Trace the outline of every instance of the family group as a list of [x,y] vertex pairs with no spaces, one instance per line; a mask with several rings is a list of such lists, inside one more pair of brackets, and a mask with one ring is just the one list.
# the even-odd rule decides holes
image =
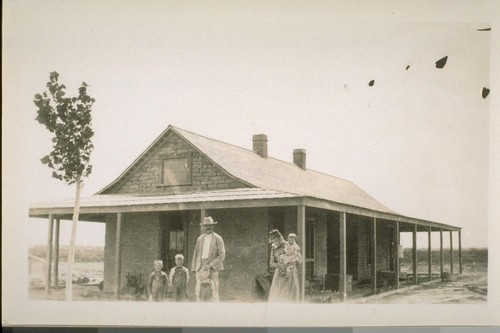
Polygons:
[[[223,264],[225,257],[224,241],[220,235],[214,232],[214,227],[217,223],[210,217],[206,217],[200,224],[204,232],[197,239],[190,270],[184,266],[184,257],[181,253],[175,256],[175,265],[168,275],[162,271],[163,264],[161,260],[154,260],[154,272],[149,276],[148,290],[151,301],[161,301],[168,290],[172,292],[175,301],[186,301],[186,291],[191,271],[195,273],[196,284],[194,296],[197,301],[219,301],[219,271],[224,269]],[[268,298],[270,302],[297,302],[299,298],[299,282],[297,266],[303,262],[299,247],[296,242],[297,236],[292,233],[288,235],[286,242],[281,233],[275,229],[270,232],[269,241],[271,245],[270,267],[274,272]]]

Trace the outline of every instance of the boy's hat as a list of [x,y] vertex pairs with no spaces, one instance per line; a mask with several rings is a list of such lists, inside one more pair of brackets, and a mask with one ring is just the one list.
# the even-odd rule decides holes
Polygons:
[[204,226],[207,225],[214,225],[218,223],[219,222],[214,222],[212,218],[212,217],[208,216],[210,217],[205,217],[202,223],[199,224]]

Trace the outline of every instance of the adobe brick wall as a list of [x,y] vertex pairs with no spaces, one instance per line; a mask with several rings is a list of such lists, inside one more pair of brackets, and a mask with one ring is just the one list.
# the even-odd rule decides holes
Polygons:
[[116,222],[116,214],[109,214],[106,219],[105,236],[104,263],[104,293],[113,293],[116,285],[114,270],[115,256]]
[[[254,300],[257,296],[256,275],[266,273],[268,268],[268,225],[269,217],[267,208],[246,209],[206,210],[206,216],[211,216],[218,223],[214,230],[224,239],[226,254],[224,265],[224,271],[219,273],[220,287],[220,296],[222,300],[238,299],[244,301]],[[199,221],[199,213],[191,212],[188,235],[189,241],[189,266],[191,270],[191,260],[197,239],[200,234]]]
[[358,219],[357,224],[358,222],[358,280],[362,280],[364,279],[371,278],[371,264],[369,264],[369,247],[371,243],[371,230],[370,219]]
[[322,211],[315,215],[316,226],[315,231],[315,272],[316,276],[321,277],[327,274],[327,232],[326,219],[327,221],[326,211]]
[[[120,279],[122,292],[126,286],[126,277],[128,273],[139,275],[141,274],[142,283],[146,285],[149,275],[153,270],[153,260],[158,259],[159,249],[159,217],[158,213],[129,213],[122,214],[121,237],[121,274]],[[104,284],[105,292],[113,292],[116,285],[114,269],[115,257],[116,215],[109,215],[107,221],[106,226],[104,262]]]
[[[150,158],[146,160],[140,168],[132,174],[125,184],[120,187],[115,186],[106,193],[159,193],[166,194],[183,193],[198,190],[211,190],[237,188],[248,187],[248,186],[226,175],[220,168],[216,166],[184,140],[176,134],[171,133],[163,144],[155,150]],[[192,166],[192,184],[179,186],[162,186],[162,163],[163,159],[182,157],[186,157],[191,156]]]
[[[359,217],[357,220],[358,226],[358,280],[367,279],[371,278],[371,265],[368,260],[369,248],[371,240],[371,229],[372,219]],[[390,237],[390,233],[391,227],[386,223],[382,221],[377,221],[377,271],[388,271],[390,268],[390,245],[393,240]]]
[[391,244],[393,241],[390,236],[390,232],[392,228],[386,223],[382,221],[377,221],[377,271],[389,271],[390,267],[390,256]]
[[154,212],[152,213],[145,213],[123,214],[122,231],[121,246],[122,250],[121,254],[122,258],[121,269],[122,273],[121,280],[121,286],[126,287],[126,276],[128,273],[133,274],[141,274],[142,282],[147,284],[147,279],[153,270],[153,261],[159,259],[159,214]]

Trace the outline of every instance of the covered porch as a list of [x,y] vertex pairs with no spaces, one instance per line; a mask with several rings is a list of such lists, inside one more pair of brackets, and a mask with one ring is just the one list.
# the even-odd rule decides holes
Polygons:
[[[329,259],[328,266],[335,266],[324,275],[316,275],[308,279],[307,264],[302,267],[304,280],[303,298],[312,302],[332,302],[365,297],[422,283],[453,276],[457,271],[454,264],[458,251],[458,273],[462,275],[462,257],[461,228],[445,224],[339,204],[311,198],[305,198],[306,211],[321,209],[328,211],[332,218],[328,219],[328,226],[334,229],[333,237],[338,242],[333,246],[338,255]],[[405,258],[405,262],[411,261],[411,271],[402,270],[403,248],[401,242],[401,235],[411,235],[411,258]],[[449,236],[449,263],[444,262],[444,238]],[[439,267],[433,267],[433,250],[437,246],[439,246]],[[306,235],[301,245],[307,249],[307,242],[315,241]],[[421,253],[424,246],[426,251],[426,258],[417,255],[417,247]],[[432,242],[432,235],[439,235],[439,245]],[[428,240],[425,244],[418,244],[417,240],[424,237]],[[301,225],[303,229],[307,229],[307,216]],[[458,240],[457,249],[454,248],[454,234]],[[360,267],[365,266],[370,272],[363,273]]]
[[[450,274],[454,274],[453,259],[454,252],[452,233],[458,233],[458,244],[459,272],[462,273],[461,242],[461,229],[456,227],[372,210],[288,193],[253,188],[161,196],[99,195],[81,199],[80,221],[100,222],[109,224],[113,233],[105,236],[113,239],[113,246],[105,250],[112,255],[106,263],[111,274],[111,293],[118,299],[124,283],[124,275],[128,273],[123,270],[123,222],[132,214],[165,214],[169,212],[190,212],[190,219],[197,218],[201,221],[205,216],[223,210],[243,209],[272,211],[286,207],[288,225],[287,230],[296,232],[305,262],[299,268],[301,281],[300,288],[302,301],[316,301],[330,292],[338,300],[376,294],[384,290],[383,286],[398,289],[403,285],[414,284],[442,277],[444,273],[443,250],[443,238],[448,232],[450,239]],[[36,206],[30,209],[30,217],[48,218],[47,261],[53,269],[46,269],[45,291],[49,294],[57,282],[59,255],[59,225],[61,220],[71,220],[73,203],[69,201]],[[400,233],[412,233],[412,271],[408,273],[400,271]],[[417,233],[425,233],[428,237],[428,271],[422,272],[417,270]],[[432,270],[431,233],[440,233],[440,272]],[[199,233],[185,236],[183,245],[187,254],[189,240],[196,239]],[[271,227],[269,219],[260,232],[265,235]],[[189,257],[185,265],[190,266]]]

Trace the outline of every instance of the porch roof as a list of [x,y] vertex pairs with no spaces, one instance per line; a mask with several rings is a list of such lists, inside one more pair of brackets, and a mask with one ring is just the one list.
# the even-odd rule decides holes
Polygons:
[[[236,189],[196,192],[184,194],[168,195],[114,194],[101,194],[80,198],[80,214],[101,214],[123,212],[168,211],[208,208],[264,207],[287,204],[284,200],[288,200],[288,205],[297,204],[298,195],[289,193],[255,188]],[[31,205],[29,212],[29,217],[46,217],[50,214],[63,215],[69,215],[73,214],[74,198],[55,202],[49,202]]]
[[[186,194],[168,195],[112,194],[101,194],[80,198],[80,220],[87,221],[102,222],[106,221],[106,214],[115,213],[169,211],[203,209],[245,208],[256,207],[295,206],[302,205],[308,207],[338,211],[381,219],[419,225],[423,227],[431,227],[446,230],[460,230],[459,227],[404,216],[397,214],[371,210],[366,208],[347,205],[312,197],[303,196],[291,193],[255,188],[241,188],[224,190],[196,192]],[[40,203],[32,205],[29,210],[29,217],[46,218],[52,213],[62,219],[71,219],[74,205],[74,198],[55,202]]]

